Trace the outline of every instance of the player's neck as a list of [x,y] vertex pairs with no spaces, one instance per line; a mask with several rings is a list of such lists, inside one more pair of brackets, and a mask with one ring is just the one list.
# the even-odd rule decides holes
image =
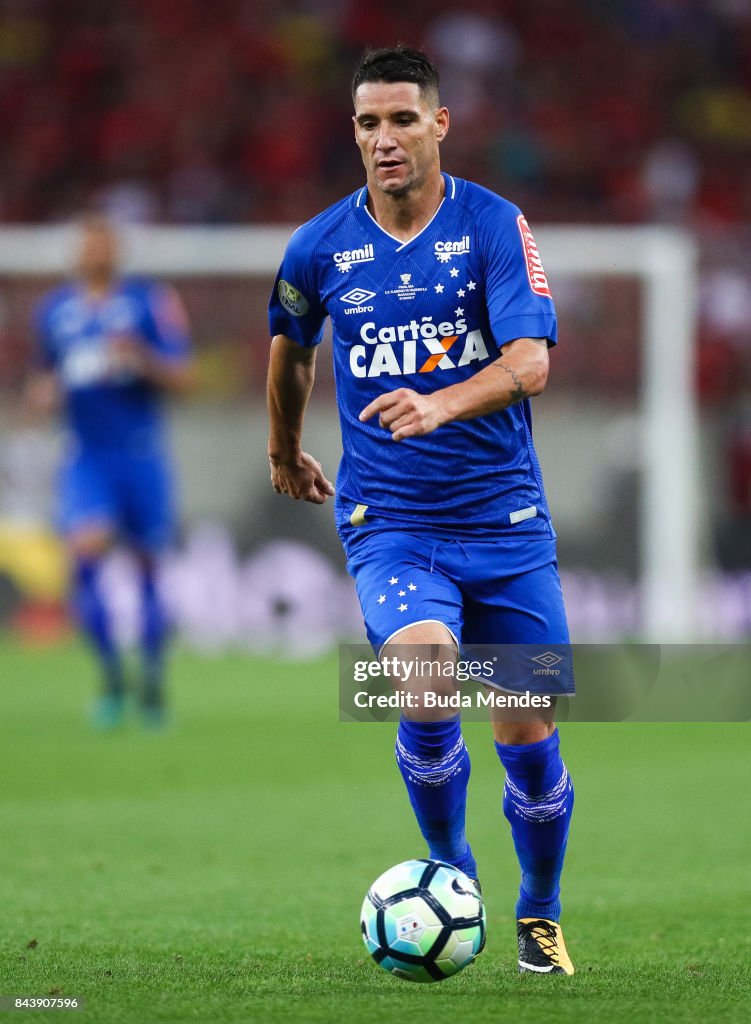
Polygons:
[[114,277],[111,275],[90,275],[81,278],[81,285],[86,295],[93,299],[100,299],[106,296],[112,290],[114,283]]
[[408,241],[420,232],[431,220],[442,202],[445,192],[445,183],[442,175],[439,171],[418,189],[413,190],[405,195],[390,195],[382,192],[375,187],[368,187],[368,207],[376,222],[388,233],[404,241]]

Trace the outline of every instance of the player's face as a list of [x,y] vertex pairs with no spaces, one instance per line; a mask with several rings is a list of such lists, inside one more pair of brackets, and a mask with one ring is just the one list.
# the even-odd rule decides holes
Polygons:
[[111,278],[115,273],[118,261],[118,246],[117,239],[113,230],[105,221],[92,221],[85,224],[82,230],[78,261],[79,272],[84,279],[95,278]]
[[439,168],[439,144],[448,132],[448,110],[444,107],[435,108],[414,83],[395,83],[374,82],[361,84],[355,95],[355,138],[361,153],[370,185],[389,195],[402,196],[421,186],[432,173],[437,173]]

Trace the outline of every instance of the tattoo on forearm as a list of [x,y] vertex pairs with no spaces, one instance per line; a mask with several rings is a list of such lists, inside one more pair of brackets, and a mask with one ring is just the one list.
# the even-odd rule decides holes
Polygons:
[[513,368],[500,361],[497,364],[501,369],[510,375],[514,385],[514,390],[511,392],[509,404],[513,404],[526,398],[527,394],[520,378]]

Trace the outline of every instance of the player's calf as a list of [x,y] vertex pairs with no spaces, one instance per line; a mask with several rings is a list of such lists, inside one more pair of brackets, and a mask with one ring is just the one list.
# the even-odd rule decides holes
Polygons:
[[462,736],[459,715],[451,702],[457,692],[455,678],[456,648],[446,627],[437,621],[408,626],[381,650],[381,661],[395,688],[402,696],[403,715],[399,725],[396,744],[396,758],[420,829],[428,845],[431,858],[453,864],[471,877],[477,877],[476,864],[465,834],[466,797],[470,771],[469,755]]
[[558,733],[556,729],[551,735],[535,743],[513,745],[496,743],[496,750],[506,772],[503,800],[504,813],[510,823],[514,844],[521,869],[521,884],[516,909],[517,920],[533,918],[558,921],[560,914],[560,882],[574,800],[573,785],[560,755]]

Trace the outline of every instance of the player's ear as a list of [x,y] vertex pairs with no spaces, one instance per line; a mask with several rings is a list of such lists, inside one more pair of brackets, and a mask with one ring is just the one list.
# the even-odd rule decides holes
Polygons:
[[439,143],[444,139],[448,132],[449,128],[449,110],[445,107],[439,107],[435,113],[436,138]]

